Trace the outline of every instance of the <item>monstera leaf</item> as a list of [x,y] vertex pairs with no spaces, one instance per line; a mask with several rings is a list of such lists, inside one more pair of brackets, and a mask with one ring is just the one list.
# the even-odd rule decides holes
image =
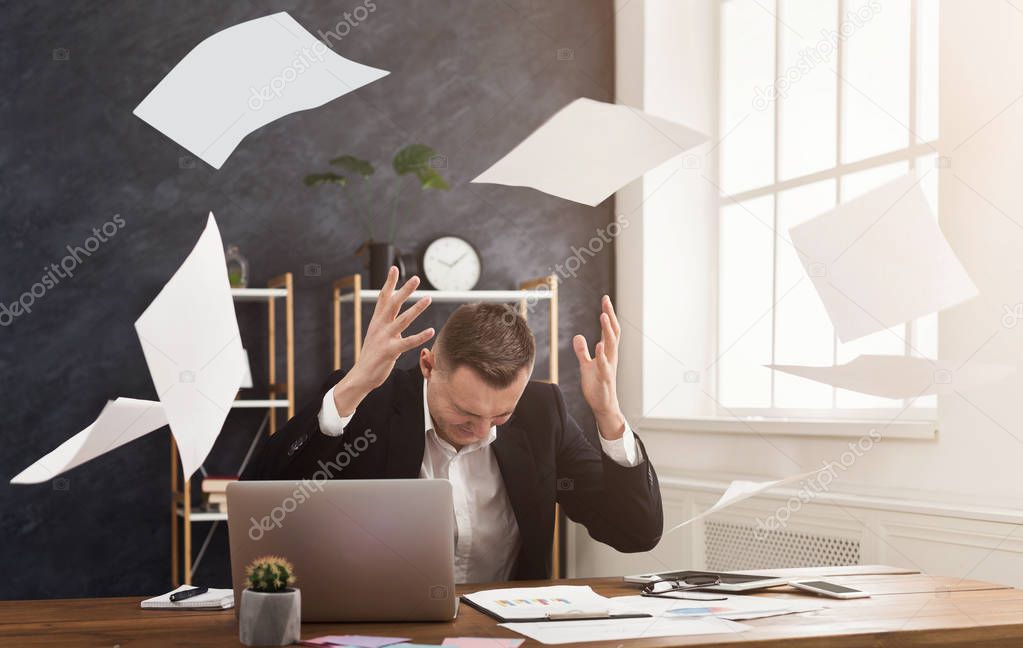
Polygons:
[[374,166],[369,162],[351,155],[344,155],[330,160],[330,164],[337,166],[349,173],[363,176],[364,178],[374,174],[375,170]]
[[347,182],[346,177],[338,175],[334,173],[322,173],[320,174],[312,174],[305,176],[304,183],[309,187],[326,184],[336,184],[343,187],[346,186]]
[[428,146],[420,144],[414,144],[401,149],[395,156],[393,162],[393,168],[398,175],[415,174],[419,181],[422,189],[438,189],[445,190],[449,189],[449,185],[431,165],[431,161],[436,155],[436,151]]

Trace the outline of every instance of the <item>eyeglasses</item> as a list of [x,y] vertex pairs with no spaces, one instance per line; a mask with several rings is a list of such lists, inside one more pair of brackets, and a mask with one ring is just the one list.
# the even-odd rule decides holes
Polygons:
[[689,591],[719,585],[721,581],[720,576],[707,574],[708,575],[694,574],[678,579],[661,580],[648,583],[642,588],[641,595],[649,597],[680,598],[668,595],[672,593]]

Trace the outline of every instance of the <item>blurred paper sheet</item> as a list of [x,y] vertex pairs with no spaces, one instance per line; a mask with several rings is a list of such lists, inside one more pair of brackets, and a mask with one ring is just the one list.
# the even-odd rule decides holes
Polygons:
[[265,125],[291,113],[317,107],[381,78],[389,72],[360,64],[341,57],[305,29],[285,11],[231,26],[203,40],[178,63],[134,110],[134,114],[218,170],[244,137]]
[[504,623],[500,625],[544,644],[585,643],[601,641],[670,636],[690,636],[716,634],[735,634],[749,630],[750,626],[711,616],[694,618],[673,618],[663,617],[544,622],[516,623]]
[[108,451],[128,443],[166,425],[167,421],[163,407],[159,402],[126,398],[119,398],[107,403],[96,420],[90,425],[35,462],[12,479],[11,484],[31,484],[44,482],[86,462]]
[[223,245],[212,212],[206,227],[191,253],[134,324],[155,386],[180,453],[184,477],[189,478],[207,456],[220,431],[243,379],[243,352],[228,278]]
[[496,163],[471,182],[531,187],[555,196],[594,206],[628,183],[672,158],[706,141],[708,136],[684,126],[653,116],[631,107],[580,98],[564,107]]
[[830,366],[764,365],[768,368],[848,390],[888,398],[903,399],[938,393],[950,393],[999,381],[1015,373],[1016,368],[1010,365],[990,364],[970,361],[957,368],[955,363],[941,362],[925,358],[901,356],[861,355],[847,364]]
[[977,295],[977,289],[941,232],[915,176],[911,174],[900,178],[791,229],[791,239],[841,341],[846,342],[961,303]]
[[665,534],[676,530],[737,503],[755,496],[772,488],[798,482],[811,477],[823,471],[830,470],[830,465],[818,469],[772,481],[762,482],[754,482],[742,480],[732,481],[725,492],[714,505],[705,511],[669,529]]

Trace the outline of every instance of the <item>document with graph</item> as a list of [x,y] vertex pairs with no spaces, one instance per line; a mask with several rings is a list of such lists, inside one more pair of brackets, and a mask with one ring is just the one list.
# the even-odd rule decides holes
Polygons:
[[546,587],[490,589],[461,596],[463,601],[500,621],[548,620],[550,613],[555,615],[578,612],[608,614],[611,600],[596,593],[588,586],[551,586]]

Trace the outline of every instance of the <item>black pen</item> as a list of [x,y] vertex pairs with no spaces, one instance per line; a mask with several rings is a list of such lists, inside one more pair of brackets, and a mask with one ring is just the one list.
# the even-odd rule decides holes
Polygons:
[[208,587],[197,587],[189,590],[185,590],[171,594],[169,598],[171,602],[175,602],[191,598],[202,594],[208,592]]

